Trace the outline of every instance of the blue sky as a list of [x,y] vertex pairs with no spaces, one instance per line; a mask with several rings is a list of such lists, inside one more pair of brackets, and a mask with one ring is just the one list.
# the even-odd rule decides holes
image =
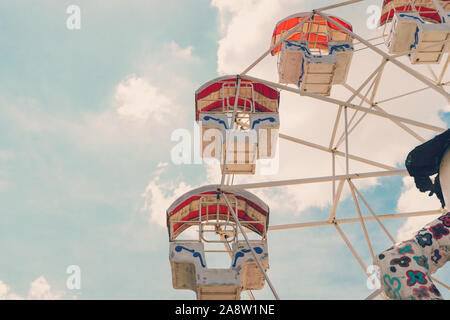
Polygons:
[[[1,180],[7,182],[0,195],[3,204],[1,219],[2,250],[5,254],[0,265],[0,278],[18,293],[25,294],[31,281],[43,274],[55,288],[65,289],[66,267],[71,264],[80,264],[83,274],[82,298],[167,298],[172,294],[168,283],[167,244],[164,230],[156,230],[145,223],[145,217],[138,212],[142,192],[154,167],[163,157],[168,158],[168,151],[160,158],[152,156],[155,144],[142,143],[140,153],[130,157],[133,147],[127,149],[127,140],[117,145],[97,145],[88,150],[83,145],[83,138],[74,144],[73,136],[62,127],[79,122],[87,115],[95,115],[109,107],[115,87],[129,74],[141,72],[140,63],[147,60],[157,64],[159,59],[164,59],[163,47],[174,40],[182,46],[195,45],[203,66],[189,74],[194,83],[215,74],[214,36],[217,31],[215,20],[216,13],[206,1],[168,1],[163,5],[139,0],[129,7],[120,2],[78,2],[82,12],[82,29],[70,31],[66,28],[66,8],[73,2],[55,1],[32,2],[26,1],[5,1],[0,4],[1,37],[2,41],[0,87],[1,97]],[[156,268],[167,280],[156,285],[152,279],[161,279],[162,275],[149,271]],[[7,110],[13,110],[22,119],[14,122]],[[151,127],[147,127],[148,139],[152,138]],[[75,130],[84,131],[83,124]],[[141,275],[133,279],[137,272]]]
[[[270,35],[260,31],[264,40],[256,43],[258,51],[249,53],[243,39],[236,39],[236,50],[246,57],[244,63],[227,60],[237,52],[225,51],[242,9],[258,13],[265,1],[245,2],[244,8],[218,1],[197,0],[137,1],[19,1],[5,0],[0,3],[0,229],[0,281],[8,286],[8,293],[30,298],[30,284],[40,277],[45,277],[47,297],[91,299],[192,299],[195,294],[172,289],[167,231],[160,223],[167,202],[192,186],[211,183],[211,173],[201,165],[178,166],[171,164],[170,150],[174,143],[169,138],[174,129],[183,128],[193,131],[194,90],[223,71],[234,72],[234,62],[241,69],[268,46]],[[371,292],[366,288],[364,274],[334,230],[324,227],[310,230],[273,231],[269,236],[270,276],[282,299],[363,298]],[[330,208],[329,199],[298,206],[300,198],[283,206],[274,204],[271,215],[271,224],[327,219]],[[377,213],[394,212],[405,186],[401,177],[394,177],[361,186]],[[282,16],[270,16],[269,30],[288,10],[305,11],[313,9],[313,1],[281,1],[276,12]],[[368,264],[370,259],[359,226],[344,225],[344,230]],[[70,265],[80,265],[82,287],[79,291],[66,289],[66,268]],[[81,30],[67,30],[67,7],[73,3],[81,7]],[[367,225],[376,240],[375,252],[391,246],[375,224]],[[449,113],[437,105],[430,121],[448,125]],[[339,217],[355,216],[352,200],[347,197],[338,210]],[[347,12],[344,17],[364,24],[365,5],[357,5],[358,13]],[[386,160],[400,167],[402,158],[415,141],[409,139],[401,153]],[[386,221],[387,228],[395,234],[404,221]],[[272,298],[268,288],[254,294],[260,298]],[[329,185],[313,191],[329,198]],[[448,267],[437,275],[443,280],[449,280]],[[292,178],[303,177],[300,171],[292,173]],[[148,103],[142,110],[139,100]],[[305,128],[304,134],[316,135]],[[281,199],[293,196],[286,192]]]

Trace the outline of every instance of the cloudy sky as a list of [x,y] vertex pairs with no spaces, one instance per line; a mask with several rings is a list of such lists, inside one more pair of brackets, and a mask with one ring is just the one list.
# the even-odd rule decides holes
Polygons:
[[[219,168],[200,164],[178,165],[171,160],[171,151],[177,144],[171,139],[173,132],[194,132],[194,91],[203,83],[219,75],[239,73],[269,47],[272,30],[277,21],[293,13],[311,10],[335,2],[327,0],[179,0],[153,1],[135,0],[55,1],[2,0],[0,6],[0,299],[193,299],[194,292],[174,290],[171,283],[165,210],[178,196],[197,186],[219,182]],[[366,284],[367,277],[333,227],[326,227],[269,232],[270,277],[282,299],[360,299],[371,293]],[[331,209],[331,184],[320,184],[255,190],[271,207],[271,225],[326,220]],[[405,156],[419,142],[389,120],[368,115],[351,134],[349,146],[351,153],[403,169]],[[281,132],[322,145],[328,145],[337,108],[333,105],[282,92],[280,108]],[[379,179],[358,180],[354,182],[378,214],[439,209],[439,200],[417,192],[411,178],[398,176]],[[270,176],[237,177],[235,183],[325,176],[331,174],[330,154],[280,140],[280,166],[278,172]],[[379,104],[388,112],[441,127],[449,127],[450,109],[445,99],[430,89],[411,96]],[[393,65],[387,64],[375,102],[424,87],[422,83]],[[356,32],[366,38],[377,37],[381,31],[369,28],[373,5],[380,7],[381,0],[369,0],[330,12],[351,22]],[[382,58],[367,49],[354,54],[348,82],[355,89],[380,63]],[[434,217],[386,221],[386,226],[396,239],[404,239]],[[342,225],[343,229],[368,266],[371,260],[360,225]],[[268,57],[249,74],[277,82],[276,58]],[[392,245],[376,223],[367,223],[376,253]],[[337,213],[337,218],[358,217],[347,186]],[[81,289],[67,287],[67,267],[77,265],[81,271]],[[77,5],[80,9],[81,29],[69,29],[67,7]],[[350,172],[374,171],[379,169],[350,161]],[[352,94],[341,86],[332,90],[333,97],[345,100]],[[449,265],[435,274],[438,279],[450,283]],[[254,292],[257,298],[272,298],[270,289]],[[426,139],[435,135],[431,130],[413,129]],[[345,162],[341,158],[337,162],[338,173],[344,173]],[[427,67],[413,67],[431,78],[432,74]],[[437,75],[443,64],[432,68]],[[399,60],[410,66],[406,58]]]

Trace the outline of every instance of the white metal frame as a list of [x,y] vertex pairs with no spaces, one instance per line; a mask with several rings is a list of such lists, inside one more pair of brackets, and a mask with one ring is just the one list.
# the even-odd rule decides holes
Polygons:
[[[324,226],[333,225],[344,242],[348,247],[363,270],[367,275],[367,268],[350,241],[341,228],[340,224],[355,223],[360,223],[371,257],[375,255],[365,223],[369,221],[376,221],[394,245],[396,241],[383,224],[381,220],[424,216],[442,213],[442,209],[415,212],[380,214],[375,213],[353,182],[358,179],[399,175],[409,175],[406,170],[397,168],[349,153],[348,142],[351,133],[363,120],[368,114],[388,119],[401,128],[420,142],[425,142],[424,138],[417,134],[411,126],[427,129],[437,133],[443,133],[446,129],[411,119],[394,115],[386,112],[380,105],[386,102],[426,90],[431,89],[450,102],[450,95],[446,88],[450,83],[442,81],[449,65],[450,56],[448,53],[446,61],[440,73],[436,74],[430,70],[431,78],[420,73],[396,59],[402,55],[390,55],[370,42],[384,37],[384,33],[380,36],[367,40],[355,33],[339,25],[342,30],[364,47],[357,50],[369,49],[378,54],[381,58],[380,64],[356,90],[347,84],[342,85],[353,94],[345,101],[304,91],[297,88],[261,79],[248,75],[250,71],[281,43],[283,37],[239,74],[240,78],[256,81],[278,89],[283,90],[336,105],[338,108],[329,146],[322,146],[315,143],[280,133],[279,138],[326,152],[331,153],[332,171],[331,176],[272,181],[234,185],[231,175],[227,175],[223,172],[221,177],[220,190],[235,220],[276,299],[279,298],[270,280],[261,263],[248,241],[246,234],[233,209],[227,197],[223,192],[236,190],[305,184],[324,182],[333,182],[332,203],[329,219],[325,221],[306,222],[281,225],[269,226],[268,231]],[[382,80],[384,68],[388,63],[392,63],[419,81],[425,84],[424,88],[402,94],[382,100],[376,100],[379,85]],[[357,218],[338,219],[335,214],[340,201],[343,188],[345,184],[349,186],[357,214]],[[318,14],[332,24],[336,24],[324,11],[353,4],[364,0],[349,0],[317,9],[312,11],[311,15]],[[349,159],[383,169],[383,171],[352,173],[349,167]],[[344,175],[337,175],[335,168],[335,156],[344,157],[346,162]],[[303,20],[296,28],[287,33],[284,39],[288,38],[303,26],[309,18]],[[340,136],[336,139],[342,114],[344,118],[344,127]],[[361,202],[369,211],[372,216],[363,216],[361,212]],[[382,290],[376,290],[366,299],[372,299],[379,295]],[[450,287],[438,280],[433,278],[435,282],[448,289]],[[345,144],[344,151],[337,150],[343,142]],[[361,99],[359,105],[353,102],[356,97]],[[349,120],[349,109],[354,111]],[[249,292],[250,299],[254,299],[253,293]],[[356,120],[357,113],[363,114]],[[237,95],[240,90],[238,84]]]

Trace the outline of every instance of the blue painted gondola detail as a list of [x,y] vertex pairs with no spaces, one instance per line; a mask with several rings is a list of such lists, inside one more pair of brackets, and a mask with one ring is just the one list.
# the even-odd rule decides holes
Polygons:
[[[347,49],[351,49],[351,46],[348,44],[343,44],[339,45],[336,45],[331,47],[329,51],[330,56],[335,51],[341,51],[340,49],[342,48]],[[346,50],[341,50],[344,51]]]
[[412,18],[417,20],[423,24],[426,23],[419,17],[407,14],[402,13],[398,15],[401,17],[407,17]]
[[200,262],[202,267],[205,268],[206,266],[203,261],[201,253],[196,251],[192,249],[187,248],[183,246],[176,246],[175,249],[176,252],[181,252],[183,249],[187,251],[192,253],[193,257],[195,257],[199,258]]
[[255,125],[264,121],[269,120],[270,122],[274,122],[277,120],[273,117],[267,117],[265,118],[257,119],[253,121],[251,129],[254,129]]
[[[245,254],[251,252],[251,250],[249,249],[241,249],[240,251],[236,253],[232,267],[236,267],[236,263],[238,258],[243,257],[244,257]],[[254,251],[258,254],[262,254],[263,253],[263,249],[259,247],[253,247]]]
[[226,128],[224,129],[228,129],[226,122],[218,118],[215,118],[210,116],[206,116],[205,115],[204,120],[208,121],[209,120],[214,120],[220,124],[224,124],[222,125]]
[[300,48],[301,50],[306,52],[310,57],[311,53],[306,45],[302,44],[298,44],[287,41],[286,43],[287,47],[290,47],[291,46]]
[[[300,49],[300,50],[304,52],[304,56],[302,60],[301,72],[297,85],[300,89],[303,79],[305,72],[305,58],[311,58],[312,56],[311,52],[310,51],[306,45],[301,43],[302,44],[293,43],[287,40],[286,44],[287,48],[292,47],[296,47]],[[339,44],[341,45],[336,45],[331,47],[329,51],[329,55],[331,55],[336,51],[345,51],[345,49],[350,50],[352,47],[348,44]],[[323,56],[315,55],[316,58],[319,58]]]
[[299,80],[297,85],[300,89],[303,79],[303,78],[305,71],[304,72],[305,66],[305,58],[302,59],[301,73],[299,77]]
[[415,49],[419,41],[418,36],[419,31],[419,27],[416,27],[415,36],[414,34],[415,39],[414,43],[410,46],[410,50]]

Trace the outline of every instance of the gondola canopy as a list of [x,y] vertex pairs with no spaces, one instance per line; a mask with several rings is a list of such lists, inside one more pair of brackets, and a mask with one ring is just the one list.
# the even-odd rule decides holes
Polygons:
[[[283,40],[306,40],[311,48],[324,49],[328,48],[329,41],[343,41],[348,39],[348,35],[343,30],[345,28],[352,31],[352,25],[348,22],[342,19],[336,17],[330,16],[330,19],[336,22],[337,26],[329,22],[324,18],[317,14],[313,14],[310,18],[311,13],[305,12],[307,13],[298,13],[285,18],[277,23],[274,30],[271,41],[271,48],[280,40],[284,33],[290,32],[300,24],[303,20],[308,19],[301,28],[287,39]],[[282,43],[271,51],[272,56],[280,52]]]

